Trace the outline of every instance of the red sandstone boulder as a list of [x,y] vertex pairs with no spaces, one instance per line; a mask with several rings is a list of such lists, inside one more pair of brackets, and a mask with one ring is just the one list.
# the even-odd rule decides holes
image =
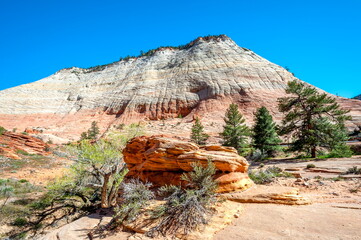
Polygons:
[[158,186],[173,184],[177,185],[181,184],[180,176],[185,172],[192,171],[192,163],[199,163],[205,166],[210,158],[214,164],[217,170],[215,177],[219,184],[218,192],[228,192],[236,190],[243,190],[248,188],[254,184],[249,178],[247,172],[249,164],[243,157],[239,156],[234,148],[219,146],[208,146],[200,147],[193,143],[165,137],[161,136],[140,136],[132,139],[127,145],[123,152],[125,162],[129,170],[127,177],[137,177],[144,181],[149,181]]

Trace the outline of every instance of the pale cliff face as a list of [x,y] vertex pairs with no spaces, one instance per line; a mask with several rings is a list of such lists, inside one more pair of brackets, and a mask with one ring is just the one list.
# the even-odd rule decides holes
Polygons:
[[284,90],[288,81],[294,79],[293,75],[283,68],[270,62],[251,51],[240,47],[228,37],[222,36],[217,38],[205,39],[200,38],[181,50],[166,48],[156,51],[153,55],[130,59],[114,63],[100,69],[82,69],[78,68],[64,69],[48,77],[36,82],[5,90],[0,92],[0,124],[9,127],[21,127],[28,125],[56,129],[59,136],[68,135],[72,132],[78,134],[80,130],[88,128],[93,120],[100,121],[103,129],[116,122],[129,122],[143,120],[156,120],[172,118],[179,115],[191,117],[195,115],[217,122],[221,121],[225,110],[231,102],[235,102],[250,121],[256,108],[265,105],[279,120],[281,116],[277,109],[277,98],[285,95]]
[[221,95],[237,94],[241,91],[274,90],[284,89],[288,80],[293,78],[291,74],[284,69],[262,58],[251,51],[239,47],[229,38],[217,40],[200,40],[188,49],[180,50],[166,49],[156,52],[153,56],[121,61],[110,65],[101,71],[89,71],[84,69],[74,68],[61,70],[53,75],[39,81],[0,92],[0,114],[18,114],[51,113],[67,114],[76,112],[82,109],[102,108],[108,112],[120,113],[124,110],[143,113],[152,119],[161,118],[165,115],[176,116],[180,113],[187,114],[202,100]]

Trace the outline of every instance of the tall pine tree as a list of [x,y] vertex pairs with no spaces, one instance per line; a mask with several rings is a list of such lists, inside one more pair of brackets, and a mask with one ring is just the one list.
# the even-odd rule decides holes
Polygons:
[[258,109],[256,113],[254,118],[255,124],[253,128],[253,146],[261,151],[264,155],[270,156],[274,154],[274,152],[280,149],[279,144],[281,140],[278,135],[276,129],[276,125],[274,122],[272,117],[266,107],[262,106],[262,107]]
[[192,127],[191,132],[192,130],[191,137],[192,141],[199,145],[204,145],[209,137],[209,135],[205,133],[204,132],[204,128],[200,121],[198,117],[197,117],[193,126]]
[[247,145],[247,136],[250,136],[250,132],[249,128],[245,125],[245,120],[240,112],[239,113],[238,106],[235,104],[230,104],[230,105],[226,112],[225,119],[224,117],[225,124],[223,128],[223,133],[222,131],[221,135],[223,138],[224,142],[223,143],[224,146],[230,146],[235,148],[238,152],[240,155],[244,150],[244,149]]
[[317,149],[320,148],[325,148],[333,150],[345,147],[345,141],[349,138],[345,127],[344,122],[351,119],[351,117],[346,115],[348,111],[341,109],[336,100],[326,93],[319,93],[315,88],[297,80],[295,80],[288,83],[286,93],[293,95],[279,99],[279,110],[286,114],[283,120],[283,126],[281,130],[281,134],[286,134],[292,137],[292,150],[297,151],[304,151],[310,153],[312,157],[316,157]]

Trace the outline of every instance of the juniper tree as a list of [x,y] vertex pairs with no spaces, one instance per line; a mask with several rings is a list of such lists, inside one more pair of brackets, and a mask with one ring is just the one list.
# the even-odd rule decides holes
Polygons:
[[291,149],[295,151],[304,151],[311,153],[311,157],[316,157],[317,148],[335,149],[345,145],[345,142],[348,138],[347,132],[345,127],[344,122],[351,119],[351,117],[346,115],[348,111],[341,109],[339,105],[333,97],[325,93],[319,93],[316,88],[315,88],[297,80],[294,80],[288,83],[288,86],[285,91],[293,96],[279,98],[279,110],[286,114],[283,120],[283,125],[281,129],[281,134],[289,134],[292,138]]
[[238,106],[235,104],[230,104],[230,105],[226,112],[225,119],[224,117],[225,124],[223,128],[223,133],[222,131],[221,135],[223,138],[223,145],[226,146],[230,146],[235,148],[238,152],[239,153],[241,153],[243,148],[246,147],[247,143],[247,136],[250,136],[250,132],[249,128],[245,125],[245,120],[240,112],[239,113]]
[[253,146],[258,149],[264,154],[268,156],[272,155],[275,151],[279,150],[279,143],[281,143],[281,140],[277,134],[276,125],[274,122],[272,117],[266,107],[262,106],[264,107],[259,108],[255,114],[255,119],[254,117],[255,124],[253,128]]
[[197,117],[193,126],[192,125],[191,133],[191,137],[192,141],[199,145],[204,145],[206,141],[209,137],[209,135],[205,133],[204,132],[204,128],[200,121],[198,117]]

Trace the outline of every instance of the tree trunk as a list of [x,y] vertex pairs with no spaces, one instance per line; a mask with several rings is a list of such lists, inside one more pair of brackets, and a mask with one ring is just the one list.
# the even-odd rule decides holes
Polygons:
[[316,146],[312,147],[311,152],[311,158],[316,158],[316,147],[314,147]]
[[110,179],[111,173],[109,173],[104,175],[104,180],[103,185],[101,191],[101,208],[108,208],[110,207],[108,203],[108,199],[107,192],[109,191],[107,191],[109,179]]

